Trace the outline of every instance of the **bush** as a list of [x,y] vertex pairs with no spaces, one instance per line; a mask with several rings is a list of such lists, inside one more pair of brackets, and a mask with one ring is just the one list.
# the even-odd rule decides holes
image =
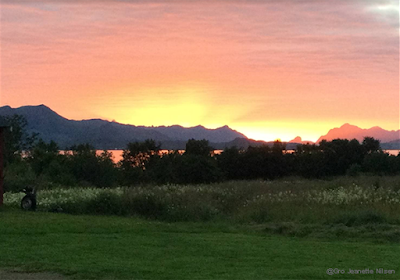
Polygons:
[[177,183],[186,184],[193,184],[210,183],[219,181],[222,177],[221,173],[214,158],[196,155],[188,155],[190,154],[180,157],[175,168]]
[[353,164],[347,169],[346,174],[349,176],[354,177],[359,176],[359,175],[362,170],[362,169],[361,165],[357,164]]
[[44,171],[43,175],[41,177],[46,181],[66,186],[71,186],[76,185],[76,179],[74,176],[66,166],[61,164],[59,161],[53,160]]
[[363,164],[363,169],[367,172],[378,175],[394,175],[400,173],[400,157],[398,157],[381,152],[376,152],[367,155],[364,159]]
[[72,155],[68,155],[68,167],[71,173],[73,174],[77,181],[84,181],[88,182],[93,185],[99,187],[110,187],[117,183],[116,182],[118,174],[114,164],[111,158],[111,154],[105,151],[100,155],[101,156],[96,155],[96,151],[90,145],[86,144],[87,145],[79,145],[71,148],[72,152]]
[[257,223],[262,223],[270,221],[272,217],[270,212],[268,208],[268,204],[267,202],[262,200],[257,200],[259,201],[253,201],[248,204],[245,210],[242,214],[242,218],[244,218],[244,220],[250,220]]
[[93,199],[88,202],[86,206],[86,212],[92,214],[97,214],[120,215],[127,215],[126,207],[125,209],[121,196],[117,194],[107,191],[109,192],[103,192],[99,194]]
[[4,185],[4,192],[18,192],[24,188],[30,185],[34,185],[36,181],[36,177],[29,164],[24,161],[15,161],[10,164],[5,168]]
[[387,220],[385,216],[377,212],[369,210],[365,211],[362,211],[358,213],[354,213],[342,215],[338,217],[334,220],[334,223],[341,224],[343,224],[349,227],[356,226],[366,225],[371,224],[382,224],[387,223]]
[[131,195],[125,198],[125,203],[124,203],[129,210],[130,214],[138,214],[145,217],[150,218],[159,219],[164,216],[167,209],[166,205],[164,204],[162,200],[154,195],[148,194],[142,194],[138,195]]

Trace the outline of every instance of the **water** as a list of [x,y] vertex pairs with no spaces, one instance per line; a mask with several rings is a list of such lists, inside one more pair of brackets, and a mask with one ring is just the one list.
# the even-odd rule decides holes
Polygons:
[[[123,158],[123,150],[107,150],[108,153],[109,151],[112,155],[112,158],[115,163],[116,163],[122,160]],[[166,154],[171,150],[160,150],[161,154]],[[216,154],[220,154],[223,150],[214,150],[213,153]],[[95,152],[99,155],[104,151],[102,150],[98,150]],[[182,154],[186,151],[184,150],[179,150],[177,151]]]
[[391,154],[389,155],[393,155],[397,156],[400,152],[400,150],[384,150],[384,152]]
[[[120,162],[118,161],[122,160],[123,150],[107,150],[112,154],[112,158],[115,163]],[[397,156],[399,154],[400,150],[384,150],[384,152],[388,153],[391,155]],[[214,154],[219,154],[224,150],[216,150],[215,149]],[[104,151],[102,150],[98,150],[95,152],[99,155]],[[161,153],[168,153],[168,150],[161,150]],[[184,150],[179,150],[180,153],[184,153]]]

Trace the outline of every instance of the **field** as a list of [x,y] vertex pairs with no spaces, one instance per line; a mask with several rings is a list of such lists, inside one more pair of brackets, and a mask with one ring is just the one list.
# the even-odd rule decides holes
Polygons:
[[[75,214],[106,214],[128,216],[137,216],[170,222],[183,221],[196,221],[227,220],[238,223],[292,222],[304,224],[343,224],[348,226],[365,224],[370,222],[382,224],[400,224],[400,177],[362,177],[339,177],[332,180],[310,180],[295,178],[288,178],[272,181],[234,181],[215,184],[193,185],[177,185],[147,186],[108,188],[63,188],[43,189],[38,191],[38,211],[48,211]],[[7,206],[18,208],[20,201],[24,194],[20,193],[6,193],[4,199]]]
[[[400,177],[341,177],[328,181],[292,178],[274,181],[253,181],[231,182],[210,185],[164,186],[140,186],[133,188],[96,189],[92,188],[47,189],[38,190],[38,212],[22,212],[17,208],[22,194],[6,193],[5,206],[0,212],[0,231],[1,249],[0,268],[4,270],[40,271],[55,272],[76,279],[291,279],[398,279],[400,271],[398,259],[400,252]],[[356,270],[371,269],[373,274],[348,274],[349,269]],[[327,268],[345,269],[344,274],[327,275]],[[376,269],[395,270],[395,274],[377,274]]]
[[[378,279],[397,279],[400,268],[398,260],[400,248],[389,243],[380,244],[363,241],[354,242],[317,240],[309,238],[305,239],[272,235],[260,230],[220,223],[205,222],[199,223],[169,223],[145,220],[136,218],[74,215],[47,213],[26,213],[7,209],[0,213],[1,218],[0,231],[2,257],[0,259],[0,266],[3,270],[19,268],[29,272],[42,271],[56,272],[75,279],[269,279],[374,279],[377,275],[357,275],[347,274],[348,269],[371,269],[375,271],[379,268],[396,271],[397,275],[393,274],[379,275]],[[329,276],[325,273],[328,268],[346,269],[346,274]]]

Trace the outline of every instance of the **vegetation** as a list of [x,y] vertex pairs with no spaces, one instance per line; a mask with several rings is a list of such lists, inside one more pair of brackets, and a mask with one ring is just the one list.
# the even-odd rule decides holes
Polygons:
[[11,116],[0,116],[3,120],[3,122],[8,124],[12,129],[5,130],[5,145],[7,148],[5,151],[5,166],[16,161],[21,161],[21,151],[30,150],[37,139],[37,134],[28,135],[26,131],[27,121],[23,116],[17,115]]
[[[46,143],[39,139],[33,142],[28,150],[12,153],[13,160],[9,160],[5,174],[6,203],[17,206],[20,195],[18,191],[30,184],[39,188],[39,209],[54,211],[58,209],[68,213],[138,215],[170,221],[183,221],[206,220],[226,218],[237,221],[254,222],[307,222],[328,223],[350,213],[364,215],[365,211],[372,211],[392,224],[398,224],[400,179],[396,176],[382,178],[378,176],[400,174],[400,155],[392,156],[381,151],[377,140],[367,137],[360,143],[356,140],[336,139],[332,141],[323,141],[318,145],[300,145],[294,153],[286,153],[284,144],[278,141],[272,146],[249,147],[246,151],[234,147],[214,156],[207,140],[188,140],[185,152],[172,151],[161,155],[159,145],[153,140],[129,143],[121,161],[115,164],[107,151],[99,154],[88,144],[75,145],[62,154],[55,142]],[[27,142],[22,119],[15,117],[15,127],[7,142],[19,142],[10,147],[25,147]],[[12,136],[16,130],[18,135]]]
[[268,180],[292,176],[327,179],[336,176],[348,175],[353,177],[361,174],[378,175],[400,175],[400,155],[394,156],[381,151],[377,140],[367,136],[361,144],[357,140],[337,139],[330,141],[323,141],[318,145],[299,145],[293,153],[286,152],[284,143],[276,141],[273,146],[250,147],[245,150],[234,147],[225,149],[220,155],[214,156],[207,140],[196,140],[192,139],[187,142],[185,153],[181,154],[177,151],[170,151],[166,154],[160,153],[160,145],[153,140],[129,143],[123,153],[123,158],[117,165],[112,161],[111,154],[105,151],[100,155],[88,144],[81,144],[68,148],[69,152],[61,154],[55,142],[45,143],[34,135],[28,137],[24,131],[25,123],[23,118],[16,116],[8,119],[13,123],[13,131],[7,134],[6,175],[6,191],[16,191],[24,187],[27,183],[45,185],[89,185],[97,187],[126,186],[141,184],[197,184],[236,180],[254,180],[261,179]]
[[[92,216],[76,216],[48,213],[26,213],[3,209],[0,213],[0,233],[2,256],[0,260],[0,269],[5,270],[18,268],[28,272],[48,271],[60,273],[74,279],[378,279],[398,279],[399,264],[398,260],[399,248],[388,243],[378,244],[359,239],[355,242],[339,240],[329,242],[312,238],[302,239],[272,235],[263,228],[233,226],[226,223],[173,223],[150,222],[135,218]],[[326,275],[327,268],[350,269],[373,269],[375,274],[354,275],[350,274]],[[395,270],[395,274],[376,274],[376,268]]]
[[[161,155],[159,145],[152,140],[128,143],[121,162],[115,164],[107,151],[99,154],[88,144],[75,145],[62,154],[55,142],[47,143],[25,133],[22,120],[16,117],[14,132],[7,133],[7,144],[12,148],[6,156],[4,207],[0,209],[0,234],[3,256],[0,260],[0,265],[3,269],[19,267],[27,271],[53,271],[79,279],[123,279],[129,278],[152,279],[185,279],[189,278],[248,279],[282,278],[303,279],[354,278],[353,274],[326,275],[327,268],[351,269],[380,268],[400,271],[397,259],[400,236],[400,156],[391,156],[381,151],[377,140],[366,137],[361,144],[356,140],[337,139],[322,142],[318,145],[300,145],[293,154],[287,152],[283,143],[276,141],[273,146],[250,147],[246,150],[234,147],[226,149],[219,155],[212,155],[212,148],[206,140],[189,140],[184,153],[173,151]],[[23,194],[18,191],[28,185],[37,186],[37,212],[17,212]],[[397,279],[396,273],[378,276],[383,279]],[[376,274],[362,275],[362,279],[376,279]],[[107,218],[99,215],[115,215]]]
[[[291,178],[287,180],[263,181],[234,181],[215,184],[193,185],[185,185],[139,186],[134,188],[120,187],[110,189],[88,188],[61,188],[42,190],[38,194],[38,211],[61,212],[75,214],[99,214],[135,216],[170,222],[180,222],[228,221],[234,224],[268,224],[272,228],[289,226],[290,230],[272,232],[297,236],[320,235],[351,237],[355,236],[395,242],[400,242],[400,177],[359,177],[355,178],[341,177],[332,181],[310,180]],[[23,193],[5,193],[5,206],[18,208]],[[304,232],[301,225],[308,225],[308,231]]]

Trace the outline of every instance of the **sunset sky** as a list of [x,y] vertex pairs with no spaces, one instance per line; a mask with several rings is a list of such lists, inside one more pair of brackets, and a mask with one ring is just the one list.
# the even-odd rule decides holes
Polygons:
[[20,106],[44,104],[66,118],[77,119],[101,118],[129,124],[152,126],[179,124],[183,126],[201,125],[211,128],[227,125],[256,140],[290,140],[299,135],[305,140],[316,140],[331,128],[350,123],[365,128],[377,126],[390,130],[399,130],[399,0],[265,0],[151,1],[61,0],[45,1],[1,0],[1,86],[0,105]]

